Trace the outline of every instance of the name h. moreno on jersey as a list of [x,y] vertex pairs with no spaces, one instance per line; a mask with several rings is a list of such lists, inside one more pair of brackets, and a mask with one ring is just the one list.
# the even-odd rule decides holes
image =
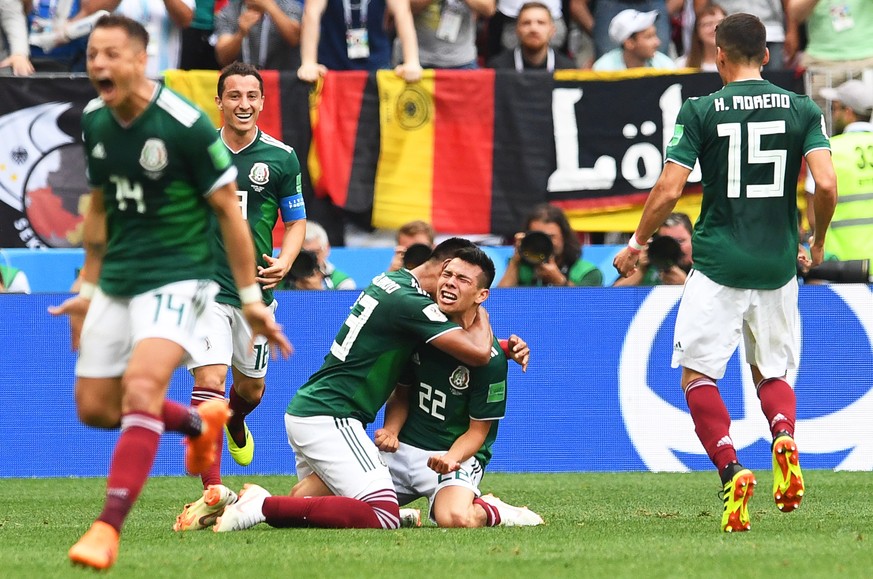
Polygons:
[[731,107],[727,105],[724,97],[718,97],[713,100],[713,105],[716,112],[731,110],[748,110],[778,108],[782,108],[786,109],[790,108],[790,99],[789,95],[780,93],[771,93],[760,95],[734,95],[731,100]]

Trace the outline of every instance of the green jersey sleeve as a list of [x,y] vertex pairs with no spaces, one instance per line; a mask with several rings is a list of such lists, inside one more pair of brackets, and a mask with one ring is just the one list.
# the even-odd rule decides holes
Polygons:
[[[236,176],[236,170],[233,165],[230,153],[221,141],[215,128],[205,114],[200,116],[185,136],[188,141],[187,146],[182,149],[188,157],[186,160],[191,168],[193,180],[196,188],[207,196],[211,195],[214,191],[232,181]],[[208,162],[203,161],[202,150],[208,151]]]
[[701,138],[699,118],[695,105],[698,99],[690,98],[684,102],[678,114],[673,136],[667,146],[666,153],[666,159],[693,170],[701,147]]
[[805,155],[814,150],[821,149],[825,149],[830,150],[830,144],[825,123],[824,116],[816,103],[810,99],[806,99],[806,113],[809,119],[803,147],[803,154]]

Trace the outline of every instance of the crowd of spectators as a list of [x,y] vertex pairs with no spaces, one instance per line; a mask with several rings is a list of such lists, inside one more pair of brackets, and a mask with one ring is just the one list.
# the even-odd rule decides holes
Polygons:
[[839,71],[873,66],[873,38],[865,33],[873,24],[873,4],[866,0],[843,0],[837,10],[821,0],[306,0],[45,0],[0,0],[0,68],[18,76],[42,72],[83,72],[87,35],[97,16],[113,10],[143,22],[152,37],[148,75],[157,76],[166,69],[217,69],[236,59],[267,69],[296,71],[301,79],[312,82],[329,70],[374,70],[392,67],[409,82],[419,80],[422,68],[471,69],[481,67],[526,69],[580,69],[617,70],[642,66],[660,68],[688,67],[714,70],[713,28],[722,17],[742,10],[758,16],[766,26],[770,61],[766,68],[826,67]]

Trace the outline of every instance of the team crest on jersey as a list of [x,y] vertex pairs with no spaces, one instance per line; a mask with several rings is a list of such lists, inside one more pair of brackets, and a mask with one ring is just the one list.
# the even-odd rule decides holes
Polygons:
[[249,178],[251,182],[257,185],[265,185],[269,180],[269,168],[267,164],[261,162],[257,162],[252,166],[249,174]]
[[449,378],[449,383],[454,390],[464,390],[468,388],[470,379],[470,372],[468,368],[464,366],[458,366],[452,373]]
[[168,152],[165,144],[161,139],[151,138],[146,140],[140,155],[139,163],[151,178],[155,178],[159,177],[159,172],[166,168],[168,164]]

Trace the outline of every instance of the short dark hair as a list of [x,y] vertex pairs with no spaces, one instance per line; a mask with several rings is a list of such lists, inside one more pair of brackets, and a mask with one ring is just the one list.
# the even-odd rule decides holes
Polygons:
[[736,13],[728,16],[718,24],[716,31],[716,45],[724,51],[728,60],[739,64],[752,63],[760,64],[764,59],[766,52],[766,29],[760,19],[750,14],[742,13]]
[[466,239],[458,237],[452,237],[438,244],[433,250],[428,261],[435,261],[441,263],[446,260],[456,257],[461,250],[469,248],[476,248],[475,244]]
[[454,257],[472,265],[480,267],[483,273],[478,280],[480,289],[486,289],[490,287],[494,280],[495,276],[495,267],[491,258],[479,247],[474,245],[471,247],[467,247],[459,250]]
[[149,35],[145,27],[139,22],[128,17],[116,14],[108,14],[99,18],[94,25],[94,29],[99,28],[119,28],[124,30],[130,39],[139,41],[144,49],[148,46],[149,40]]
[[539,221],[546,223],[554,223],[558,225],[562,234],[564,247],[560,259],[560,265],[571,266],[581,257],[581,245],[575,232],[570,225],[563,211],[558,207],[547,203],[543,203],[535,206],[529,214],[525,223],[525,231],[529,230],[532,222]]
[[225,82],[228,77],[236,75],[243,76],[254,76],[258,81],[260,90],[262,95],[264,94],[263,84],[263,80],[256,67],[252,65],[238,61],[234,61],[222,70],[217,83],[217,94],[220,98],[223,95]]

